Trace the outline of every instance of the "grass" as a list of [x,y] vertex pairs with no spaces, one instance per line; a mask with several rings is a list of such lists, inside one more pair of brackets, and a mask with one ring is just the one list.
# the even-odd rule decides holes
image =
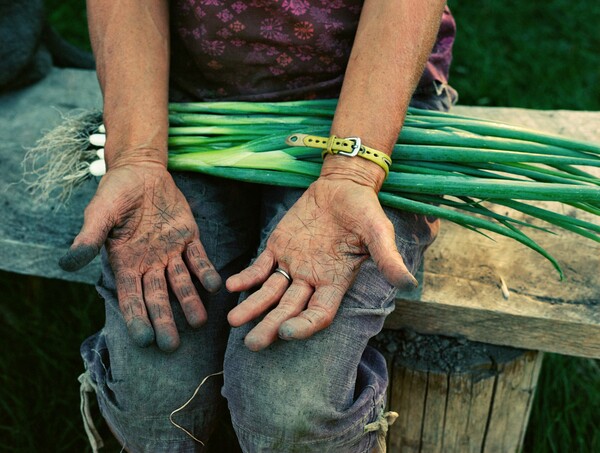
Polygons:
[[[554,109],[600,110],[600,36],[595,29],[600,20],[600,3],[594,0],[571,2],[567,0],[549,0],[541,9],[539,3],[510,0],[503,2],[461,2],[449,0],[459,25],[451,83],[459,90],[462,104]],[[100,327],[103,317],[102,303],[92,287],[0,272],[0,343],[4,350],[0,357],[0,452],[81,452],[90,451],[80,420],[77,376],[83,370],[78,351],[81,341]],[[564,452],[583,453],[600,451],[600,424],[597,417],[600,404],[600,366],[598,361],[548,354],[545,358],[524,449],[528,453]],[[50,20],[61,34],[79,46],[89,49],[83,0],[46,0]],[[115,443],[110,443],[105,452],[120,451]],[[110,437],[104,426],[103,437]]]
[[103,318],[103,305],[92,286],[77,284],[69,284],[59,281],[0,272],[0,324],[0,339],[4,352],[0,357],[0,451],[11,452],[60,451],[65,452],[85,451],[86,441],[80,418],[77,376],[82,372],[82,363],[78,355],[79,345],[86,336],[99,329]]
[[524,452],[541,453],[552,452],[591,453],[600,451],[600,420],[598,416],[600,405],[600,361],[550,354],[545,355],[537,391],[532,410],[530,422],[526,436]]
[[457,20],[458,28],[450,83],[459,91],[461,104],[470,105],[502,106],[544,109],[600,110],[600,34],[596,28],[600,20],[600,2],[592,0],[574,2],[567,0],[549,0],[542,3],[517,0],[508,0],[501,2],[485,2],[449,0],[449,4]]
[[57,32],[63,37],[72,43],[83,49],[92,50],[90,45],[86,19],[86,9],[85,0],[69,0],[65,1],[57,0],[45,0],[46,11],[50,22]]

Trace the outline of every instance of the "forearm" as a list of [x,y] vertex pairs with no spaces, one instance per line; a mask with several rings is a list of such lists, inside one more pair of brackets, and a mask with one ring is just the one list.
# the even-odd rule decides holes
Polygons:
[[104,121],[107,131],[105,157],[109,169],[130,163],[149,162],[167,165],[168,112],[169,34],[168,1],[164,0],[113,0],[109,1],[87,0],[90,35],[97,66],[97,71],[104,98]]
[[[341,137],[358,136],[365,145],[390,154],[399,134],[411,97],[423,70],[437,33],[445,1],[397,0],[393,1],[365,0],[360,20],[333,123],[331,133]],[[383,182],[385,172],[376,165],[364,159],[349,159],[342,156],[329,156],[324,166],[324,171],[346,171],[350,173],[358,172],[357,178],[365,178],[379,188]]]

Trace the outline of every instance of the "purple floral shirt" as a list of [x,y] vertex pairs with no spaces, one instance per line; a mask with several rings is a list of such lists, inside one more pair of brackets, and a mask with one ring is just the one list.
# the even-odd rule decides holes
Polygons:
[[[171,7],[172,52],[171,72],[172,99],[219,100],[230,99],[259,101],[322,98],[338,97],[361,11],[363,0],[172,0]],[[446,7],[436,43],[416,92],[422,95],[439,92],[447,83],[455,26],[452,16]]]

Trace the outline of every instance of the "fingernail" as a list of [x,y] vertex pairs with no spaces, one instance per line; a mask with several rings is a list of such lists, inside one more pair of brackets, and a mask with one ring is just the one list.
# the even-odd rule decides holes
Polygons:
[[164,334],[166,333],[160,334],[160,332],[157,336],[157,344],[160,349],[165,352],[173,352],[179,347],[180,343],[179,339],[177,335],[169,334]]
[[410,281],[412,285],[416,288],[419,286],[419,282],[418,281],[414,276],[410,275]]
[[89,263],[98,253],[98,248],[92,245],[84,244],[72,248],[62,257],[59,260],[58,265],[64,270],[70,272],[77,271]]
[[211,272],[206,274],[205,278],[203,283],[205,288],[208,292],[213,293],[218,292],[222,285],[222,280],[220,276],[217,272]]
[[420,285],[419,284],[415,277],[408,273],[401,276],[399,280],[397,281],[395,285],[397,289],[404,290],[411,290],[416,288]]
[[408,280],[412,286],[413,285],[416,289],[417,286],[419,286],[419,282],[416,278],[409,274],[409,278],[410,277]]
[[189,325],[193,328],[199,328],[203,326],[207,320],[207,316],[203,314],[192,313],[187,315],[187,320]]
[[296,329],[292,326],[287,323],[283,323],[280,327],[278,331],[278,335],[280,339],[287,340],[293,340],[295,339]]
[[150,325],[142,320],[138,318],[133,318],[127,325],[128,330],[134,342],[140,347],[146,347],[152,344],[155,338],[154,331]]
[[244,345],[245,344],[247,348],[254,352],[256,352],[262,349],[262,344],[256,336],[249,334],[245,337],[244,341]]

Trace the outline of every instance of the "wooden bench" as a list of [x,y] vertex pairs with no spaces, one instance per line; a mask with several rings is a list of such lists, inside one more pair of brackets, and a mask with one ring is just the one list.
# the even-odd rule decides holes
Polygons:
[[[550,264],[530,250],[511,240],[495,236],[495,242],[445,221],[440,237],[427,253],[420,279],[420,289],[399,295],[396,310],[386,321],[386,330],[378,338],[380,348],[387,358],[391,377],[388,406],[401,414],[391,429],[389,443],[391,452],[417,452],[518,451],[521,445],[542,360],[542,351],[600,359],[600,245],[564,232],[556,236],[538,232],[529,233],[561,263],[566,279],[561,282]],[[78,273],[65,273],[55,264],[81,226],[83,209],[94,192],[96,183],[92,180],[79,189],[66,207],[57,210],[56,205],[33,206],[21,182],[24,148],[61,121],[61,114],[76,108],[100,108],[101,98],[94,74],[88,71],[55,69],[43,82],[24,90],[0,96],[0,161],[3,171],[0,180],[0,202],[4,209],[0,224],[0,270],[93,284],[100,270],[97,261]],[[490,118],[597,142],[600,138],[600,112],[542,111],[502,108],[455,107],[455,113]]]

